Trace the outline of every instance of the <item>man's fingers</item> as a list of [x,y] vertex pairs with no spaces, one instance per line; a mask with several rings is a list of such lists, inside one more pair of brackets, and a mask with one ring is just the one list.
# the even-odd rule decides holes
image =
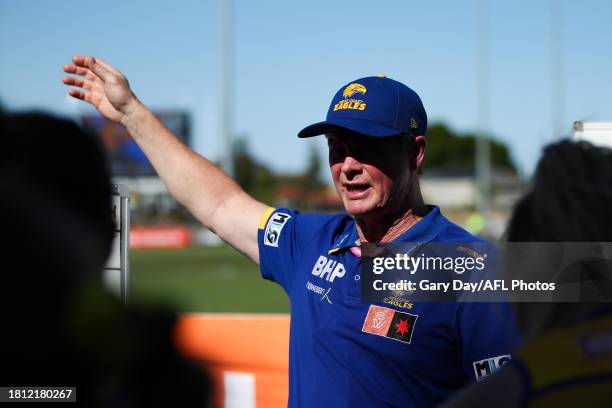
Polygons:
[[90,70],[86,68],[78,67],[73,64],[65,64],[64,67],[64,72],[79,75],[84,77],[98,84],[102,84],[102,82],[99,77],[98,77]]
[[115,74],[108,67],[107,69],[108,64],[102,64],[96,60],[96,58],[89,56],[73,56],[72,60],[75,66],[85,68],[90,70],[104,81],[107,81],[110,75]]
[[64,67],[64,72],[84,76],[90,71],[86,68],[81,67],[74,64],[65,64]]
[[86,97],[87,97],[85,92],[77,89],[70,89],[69,91],[68,89],[68,94],[73,97],[82,100],[87,100]]
[[95,62],[96,63],[102,66],[110,72],[120,76],[122,75],[121,72],[114,67],[110,64],[103,60],[99,58],[94,58]]
[[67,85],[82,87],[84,86],[85,80],[81,78],[67,76],[63,78],[63,83]]
[[72,59],[73,63],[78,66],[89,68],[93,65],[94,59],[94,57],[90,56],[73,56]]
[[67,85],[80,87],[86,90],[91,90],[95,88],[97,88],[98,84],[92,80],[80,78],[81,77],[75,77],[67,76],[63,78],[63,83]]
[[115,82],[124,78],[121,72],[105,61],[91,56],[74,56],[72,59],[73,64],[67,64],[63,67],[65,72],[83,76],[95,83],[101,85],[107,82]]
[[80,100],[83,100],[91,104],[97,108],[100,102],[100,95],[94,92],[90,92],[77,89],[70,89],[68,92],[70,96]]

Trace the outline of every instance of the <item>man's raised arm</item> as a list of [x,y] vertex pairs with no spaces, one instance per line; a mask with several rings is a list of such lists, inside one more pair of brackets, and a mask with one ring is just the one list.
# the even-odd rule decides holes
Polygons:
[[259,221],[268,207],[252,198],[214,164],[180,142],[134,95],[125,76],[111,65],[95,57],[75,56],[72,63],[64,66],[64,71],[78,76],[67,76],[63,79],[65,84],[77,87],[68,91],[71,96],[88,102],[94,106],[100,113],[109,119],[123,124],[144,152],[174,198],[188,209],[194,216],[226,242],[259,264],[257,233]]

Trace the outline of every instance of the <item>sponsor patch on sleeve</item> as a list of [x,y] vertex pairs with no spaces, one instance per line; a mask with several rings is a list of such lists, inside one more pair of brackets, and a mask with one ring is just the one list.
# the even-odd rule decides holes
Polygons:
[[370,305],[367,315],[362,328],[362,332],[373,334],[389,338],[410,344],[413,331],[418,315],[398,311],[385,307],[374,305]]
[[473,366],[476,380],[479,381],[489,376],[499,369],[504,365],[511,361],[511,355],[501,355],[498,356],[473,362]]
[[264,245],[275,247],[278,247],[278,242],[283,228],[287,222],[291,217],[289,214],[279,212],[272,215],[269,219],[267,223],[266,228],[264,232]]

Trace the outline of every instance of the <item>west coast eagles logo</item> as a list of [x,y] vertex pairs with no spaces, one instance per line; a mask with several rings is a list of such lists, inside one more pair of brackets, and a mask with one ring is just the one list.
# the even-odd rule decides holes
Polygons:
[[364,94],[367,92],[367,88],[364,86],[358,83],[352,83],[346,87],[343,92],[343,96],[344,98],[348,98],[352,96],[356,93],[359,93]]
[[358,110],[362,111],[366,109],[366,104],[363,100],[357,99],[350,99],[353,95],[357,94],[361,94],[366,95],[367,89],[364,85],[357,83],[351,83],[344,89],[342,94],[345,99],[340,101],[334,105],[333,111],[344,110]]

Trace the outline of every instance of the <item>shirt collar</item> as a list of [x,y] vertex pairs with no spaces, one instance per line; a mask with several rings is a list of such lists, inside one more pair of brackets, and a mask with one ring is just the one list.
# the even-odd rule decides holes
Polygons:
[[396,242],[410,242],[427,243],[435,239],[448,224],[449,222],[440,211],[439,207],[431,205],[428,205],[429,211],[427,215],[417,223],[410,228],[393,241]]
[[347,248],[360,245],[359,238],[354,220],[350,225],[350,227],[337,237],[332,246],[327,253],[330,254],[344,250],[348,249]]
[[[411,242],[426,243],[434,240],[447,225],[449,221],[442,214],[437,206],[427,205],[429,211],[426,216],[394,240],[392,242]],[[338,236],[327,253],[330,254],[344,250],[350,247],[360,245],[355,221],[353,221],[350,228]]]

